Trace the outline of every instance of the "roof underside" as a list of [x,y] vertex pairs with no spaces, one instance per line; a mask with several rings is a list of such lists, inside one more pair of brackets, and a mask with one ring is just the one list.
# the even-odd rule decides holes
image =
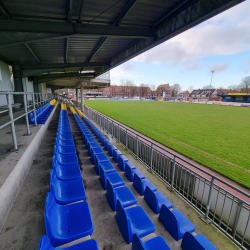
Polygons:
[[[243,1],[244,0],[52,0],[37,1],[33,0],[0,0],[0,59],[12,65],[20,65],[24,76],[34,76],[48,73],[63,72],[66,76],[64,80],[42,78],[51,85],[57,85],[63,82],[60,86],[72,86],[74,80],[79,82],[79,77],[90,79],[101,74],[143,52],[202,22],[215,15]],[[66,75],[68,73],[78,73],[87,70],[94,70],[93,74],[84,76]]]

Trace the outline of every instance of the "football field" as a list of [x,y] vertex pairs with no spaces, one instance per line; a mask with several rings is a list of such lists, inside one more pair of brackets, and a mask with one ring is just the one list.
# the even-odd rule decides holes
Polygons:
[[188,103],[160,102],[104,101],[85,101],[85,104],[132,128],[153,139],[210,168],[249,188],[250,188],[250,108],[212,105],[192,104]]

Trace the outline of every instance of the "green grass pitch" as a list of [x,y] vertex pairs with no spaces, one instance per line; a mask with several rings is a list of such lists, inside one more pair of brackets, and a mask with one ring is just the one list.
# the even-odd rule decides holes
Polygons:
[[194,160],[232,179],[246,187],[250,188],[250,108],[224,106],[183,103],[161,102],[98,101],[86,101],[85,104],[144,134]]

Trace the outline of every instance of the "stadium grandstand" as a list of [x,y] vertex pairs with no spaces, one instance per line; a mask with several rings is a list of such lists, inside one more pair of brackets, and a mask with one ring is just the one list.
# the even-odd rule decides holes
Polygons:
[[[0,249],[37,249],[41,250],[64,249],[72,250],[83,249],[115,249],[119,250],[132,249],[190,250],[199,249],[213,250],[250,249],[250,196],[238,186],[234,186],[203,170],[188,160],[172,154],[150,139],[96,111],[83,104],[87,95],[99,95],[99,91],[93,90],[110,88],[110,70],[136,56],[234,6],[240,3],[244,0],[142,0],[55,0],[51,1],[17,0],[0,0],[0,136]],[[75,89],[76,102],[71,101],[69,92],[63,90]],[[65,92],[63,96],[56,94],[60,89]],[[167,89],[168,95],[172,94],[168,84]]]

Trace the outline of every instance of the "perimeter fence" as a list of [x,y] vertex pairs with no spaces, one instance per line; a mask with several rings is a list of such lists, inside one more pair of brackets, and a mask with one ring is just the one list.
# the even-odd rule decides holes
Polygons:
[[150,140],[144,136],[109,117],[85,105],[84,110],[85,114],[103,128],[109,134],[124,146],[128,150],[141,162],[146,166],[149,171],[155,174],[167,184],[169,188],[177,193],[195,208],[200,214],[200,218],[207,223],[212,223],[217,227],[239,246],[243,249],[250,249],[250,195],[228,183],[222,180],[216,176],[207,172],[203,169],[193,164],[163,147],[157,143]]

